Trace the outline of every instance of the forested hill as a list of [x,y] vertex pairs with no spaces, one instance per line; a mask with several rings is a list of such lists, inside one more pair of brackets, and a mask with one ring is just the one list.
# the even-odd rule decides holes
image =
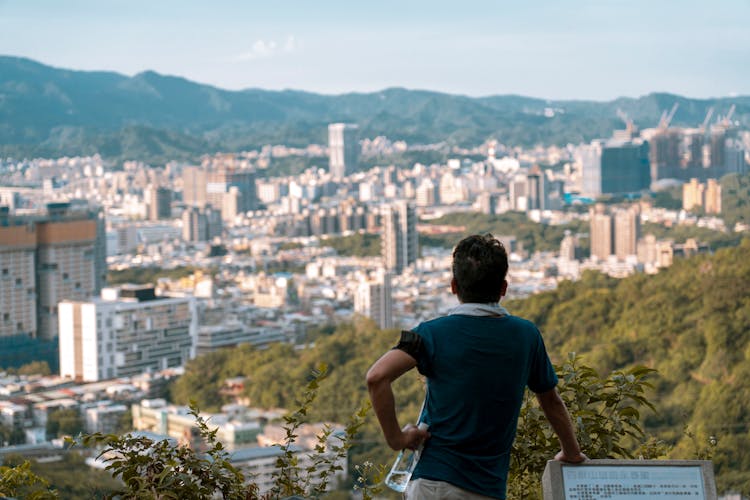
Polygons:
[[327,124],[338,120],[359,123],[362,137],[386,136],[414,143],[446,142],[461,145],[475,145],[492,136],[508,145],[565,144],[609,136],[613,129],[624,127],[616,112],[621,108],[641,127],[655,127],[662,112],[679,103],[673,124],[695,126],[701,123],[709,107],[715,107],[717,115],[726,113],[732,104],[737,105],[734,117],[745,126],[750,126],[750,96],[695,100],[667,93],[654,93],[637,98],[621,98],[607,102],[581,101],[555,101],[511,95],[475,98],[429,91],[392,88],[377,92],[324,95],[293,90],[275,91],[256,89],[230,91],[147,70],[132,77],[112,72],[87,72],[53,68],[28,59],[0,55],[0,156],[24,157],[74,155],[99,153],[109,158],[166,161],[170,159],[194,158],[204,153],[252,149],[268,143],[296,146],[327,142]]
[[733,487],[750,494],[750,378],[750,239],[745,238],[739,247],[721,249],[714,255],[675,261],[674,265],[654,276],[636,275],[618,281],[595,273],[586,274],[580,282],[562,283],[557,290],[508,304],[512,311],[535,321],[544,333],[548,349],[558,356],[568,352],[583,353],[586,362],[601,371],[642,363],[659,371],[653,401],[660,414],[647,417],[647,428],[670,441],[680,437],[675,455],[688,457],[695,443],[683,435],[682,426],[687,425],[696,432],[699,441],[714,435],[718,440],[714,464],[723,489]]
[[[594,272],[586,274],[580,282],[563,282],[557,290],[506,304],[513,313],[534,320],[543,332],[553,361],[561,363],[570,351],[583,355],[583,362],[598,369],[602,375],[619,368],[642,364],[659,370],[652,380],[656,390],[648,396],[659,412],[643,416],[649,430],[674,445],[673,458],[692,458],[711,435],[719,439],[713,458],[721,492],[732,488],[750,495],[750,363],[750,239],[744,239],[740,246],[676,262],[656,275],[635,275],[619,281]],[[247,375],[246,392],[254,405],[291,407],[311,368],[318,362],[328,362],[332,372],[329,380],[324,381],[314,418],[345,421],[367,395],[363,377],[370,364],[396,342],[397,331],[378,331],[371,322],[357,319],[351,323],[318,332],[315,347],[301,351],[280,344],[262,352],[246,347],[216,352],[189,362],[184,376],[171,388],[174,401],[184,403],[196,398],[203,409],[217,409],[222,402],[218,389],[226,377]],[[399,409],[403,422],[415,417],[424,392],[416,374],[410,374],[397,384]],[[372,418],[367,425],[362,445],[356,448],[357,459],[386,463],[390,458]],[[686,424],[696,436],[694,441],[683,432]]]

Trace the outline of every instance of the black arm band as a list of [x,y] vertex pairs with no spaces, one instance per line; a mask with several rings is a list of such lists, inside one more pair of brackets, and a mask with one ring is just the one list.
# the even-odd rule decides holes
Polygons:
[[404,351],[418,361],[422,345],[422,340],[419,335],[412,331],[406,330],[402,330],[400,339],[397,345],[392,348]]

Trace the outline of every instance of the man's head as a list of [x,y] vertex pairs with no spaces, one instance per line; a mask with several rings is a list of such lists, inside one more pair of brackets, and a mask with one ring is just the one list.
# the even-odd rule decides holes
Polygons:
[[507,287],[506,277],[508,269],[508,260],[507,253],[502,243],[490,234],[484,235],[473,235],[465,238],[458,243],[453,252],[453,278],[451,284],[453,293],[457,294],[460,301],[464,303],[487,303],[498,302],[505,294]]

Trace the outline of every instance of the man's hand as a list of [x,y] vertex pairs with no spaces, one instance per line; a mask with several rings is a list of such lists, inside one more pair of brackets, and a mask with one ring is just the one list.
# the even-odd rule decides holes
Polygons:
[[557,453],[554,459],[558,461],[569,463],[581,463],[589,459],[588,457],[580,451],[574,455],[568,455],[562,450]]
[[413,450],[417,448],[426,440],[430,437],[429,431],[419,429],[418,427],[412,424],[407,424],[401,431],[398,441],[393,443],[392,448],[397,450],[408,449],[406,448]]

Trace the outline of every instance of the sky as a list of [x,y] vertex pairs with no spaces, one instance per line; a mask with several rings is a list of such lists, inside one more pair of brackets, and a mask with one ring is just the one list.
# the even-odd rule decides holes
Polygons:
[[609,100],[621,96],[635,97],[652,92],[670,92],[696,98],[750,94],[750,0],[577,0],[539,1],[416,0],[340,1],[312,0],[217,0],[200,2],[187,0],[0,0],[0,54],[27,57],[52,66],[81,70],[110,70],[129,75],[151,70],[233,90],[248,88],[305,90],[329,94],[375,91],[390,87],[425,89],[474,96],[514,94],[553,99]]

